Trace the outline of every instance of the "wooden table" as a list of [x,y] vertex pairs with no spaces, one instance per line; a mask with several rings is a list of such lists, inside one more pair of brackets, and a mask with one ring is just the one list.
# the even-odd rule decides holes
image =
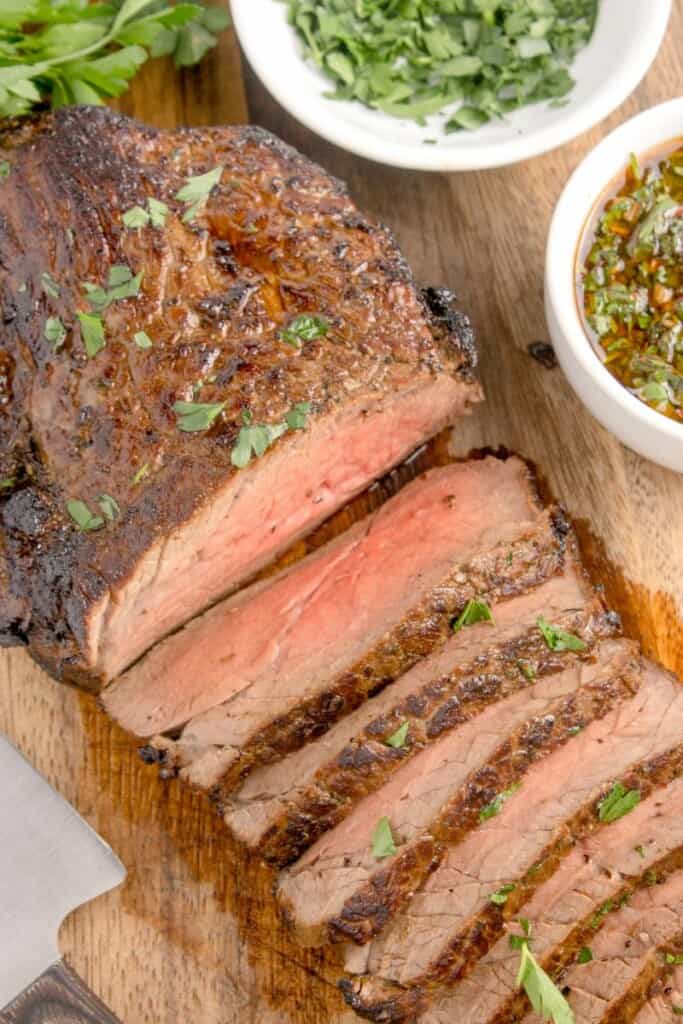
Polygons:
[[[640,109],[679,94],[682,79],[683,0],[678,0],[661,56],[635,95],[608,121],[563,149],[516,167],[476,174],[428,175],[382,168],[333,148],[297,124],[272,101],[248,72],[242,73],[236,44],[230,33],[199,69],[180,75],[161,61],[150,64],[120,108],[158,126],[251,121],[268,127],[345,180],[362,207],[392,225],[420,279],[453,287],[475,322],[488,403],[457,431],[457,451],[485,445],[513,448],[536,461],[543,478],[566,505],[591,551],[593,563],[630,630],[667,665],[683,672],[683,477],[661,470],[624,449],[592,420],[574,397],[560,370],[545,368],[528,355],[528,344],[546,337],[542,300],[544,242],[552,208],[567,178],[584,154],[611,128]],[[119,890],[78,911],[63,925],[62,946],[68,958],[127,1024],[340,1024],[352,1020],[333,985],[317,980],[318,954],[300,951],[274,913],[269,872],[234,848],[201,798],[162,782],[133,755],[128,739],[97,710],[92,699],[53,683],[20,651],[0,653],[0,729],[4,730],[121,855],[129,870],[128,882]]]

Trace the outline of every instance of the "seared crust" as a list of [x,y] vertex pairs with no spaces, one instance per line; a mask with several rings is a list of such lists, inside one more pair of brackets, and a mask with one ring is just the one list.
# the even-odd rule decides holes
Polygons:
[[[5,643],[29,641],[32,653],[55,675],[91,683],[94,638],[90,618],[94,604],[130,577],[142,554],[200,507],[235,473],[229,457],[247,407],[256,422],[277,423],[296,402],[311,402],[313,417],[337,409],[361,389],[390,393],[399,377],[446,374],[470,381],[474,355],[468,326],[447,309],[447,296],[423,300],[389,231],[359,214],[340,183],[262,129],[238,127],[160,132],[101,108],[70,108],[9,127],[0,134],[0,152],[12,167],[0,190],[0,304],[4,323],[0,362],[0,478],[15,480],[0,509],[4,540],[0,578],[0,635]],[[86,358],[75,311],[87,311],[82,283],[101,283],[115,263],[145,272],[139,297],[114,303],[103,314],[108,343],[95,359]],[[79,534],[64,511],[67,498],[80,498],[92,506],[101,493],[114,495],[124,513],[117,522],[96,533]],[[182,223],[183,205],[174,196],[189,178],[220,165],[226,168],[206,207],[191,224]],[[172,404],[199,396],[202,402],[227,402],[224,412],[205,434],[183,434],[177,427]],[[323,314],[332,324],[327,337],[296,349],[279,339],[279,330],[301,311]],[[127,230],[121,214],[151,197],[170,207],[165,229]],[[60,316],[68,332],[58,353],[43,336],[47,316]],[[138,350],[131,337],[143,328],[155,342],[151,350]],[[45,294],[40,277],[47,271],[58,285],[59,296]],[[135,483],[136,472],[147,465],[148,477]]]
[[[515,921],[520,910],[542,882],[553,874],[561,860],[581,838],[604,826],[596,819],[595,809],[597,801],[593,799],[565,822],[561,833],[543,852],[533,869],[518,881],[503,907],[489,903],[450,943],[448,949],[410,988],[372,975],[362,975],[354,979],[342,979],[339,984],[347,1002],[362,1017],[377,1022],[414,1021],[415,1007],[425,1008],[438,985],[452,985],[469,973],[474,965],[503,934],[506,922]],[[643,799],[683,774],[683,746],[678,746],[663,754],[640,763],[620,779],[626,789],[638,789]],[[609,791],[608,786],[599,798],[606,796]]]
[[[451,634],[453,620],[471,598],[478,597],[489,602],[521,593],[562,570],[565,554],[565,533],[554,528],[535,533],[512,546],[504,546],[478,556],[466,565],[459,565],[422,601],[345,675],[335,681],[334,688],[298,705],[291,713],[278,719],[258,734],[250,745],[241,749],[213,791],[214,798],[219,804],[254,765],[274,761],[301,747],[310,739],[320,735],[332,724],[443,644]],[[162,752],[160,760],[165,770],[180,769],[183,778],[196,785],[191,763],[184,771],[186,754],[182,738],[177,742],[159,736],[151,745]]]

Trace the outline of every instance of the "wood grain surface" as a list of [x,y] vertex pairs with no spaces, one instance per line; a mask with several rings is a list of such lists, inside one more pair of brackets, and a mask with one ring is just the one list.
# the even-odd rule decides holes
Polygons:
[[71,968],[63,962],[58,962],[48,969],[7,1007],[0,1014],[0,1024],[120,1024],[98,997],[93,994]]
[[[298,125],[271,100],[249,72],[240,70],[238,51],[230,32],[201,68],[179,75],[163,62],[148,66],[120,107],[127,112],[158,126],[254,121],[268,127],[347,181],[360,206],[392,225],[420,280],[452,286],[475,322],[488,401],[457,433],[454,443],[458,453],[484,445],[514,448],[535,461],[545,482],[565,504],[579,528],[596,570],[631,631],[666,664],[683,672],[683,477],[661,470],[624,449],[589,417],[574,397],[559,369],[547,369],[528,354],[529,344],[546,338],[542,299],[544,245],[551,212],[570,172],[607,131],[638,110],[677,95],[683,78],[683,0],[678,0],[662,54],[635,95],[605,123],[557,152],[511,168],[472,174],[431,175],[387,169],[341,152]],[[356,1019],[346,1011],[333,983],[334,971],[316,952],[299,950],[274,912],[271,873],[233,846],[203,800],[173,784],[163,784],[137,758],[127,738],[98,711],[92,699],[51,682],[21,651],[0,653],[0,727],[112,845],[130,870],[125,886],[74,913],[63,927],[60,943],[68,960],[126,1024],[346,1024]],[[354,511],[341,515],[324,535],[348,523]]]

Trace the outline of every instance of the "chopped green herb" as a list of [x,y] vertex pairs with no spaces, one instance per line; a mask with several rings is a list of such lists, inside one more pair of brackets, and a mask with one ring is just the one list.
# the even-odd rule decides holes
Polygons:
[[148,334],[144,331],[135,332],[134,339],[136,346],[142,350],[152,348],[153,343]]
[[145,209],[138,205],[131,208],[124,213],[122,217],[122,221],[125,227],[132,229],[137,229],[146,226],[149,222],[150,218],[148,213]]
[[580,964],[585,964],[593,960],[593,955],[592,950],[588,947],[583,947],[579,952],[577,956],[577,962]]
[[398,3],[394,0],[358,0],[341,3],[337,0],[287,0],[290,22],[302,42],[304,53],[332,81],[331,99],[354,100],[394,117],[425,123],[425,117],[445,111],[445,131],[471,130],[523,106],[545,100],[560,102],[570,93],[575,83],[568,69],[576,55],[592,37],[599,0],[424,0]]
[[290,411],[286,414],[285,419],[287,426],[290,430],[298,430],[305,429],[307,422],[307,418],[310,413],[311,407],[310,403],[303,402],[295,404]]
[[611,823],[623,817],[635,808],[641,802],[641,793],[637,790],[627,791],[623,785],[617,782],[609,794],[598,803],[598,817],[601,822]]
[[16,477],[8,477],[0,479],[0,491],[11,490],[16,484]]
[[68,513],[81,532],[88,532],[100,529],[104,526],[104,519],[100,516],[94,515],[85,503],[78,499],[71,499],[66,502],[66,508]]
[[8,161],[4,160],[0,160],[0,182],[8,177],[10,173],[11,167]]
[[521,788],[522,783],[518,782],[500,793],[485,807],[479,812],[479,820],[482,822],[499,815],[506,801]]
[[177,425],[181,431],[190,433],[208,430],[225,407],[226,402],[218,403],[198,403],[182,401],[178,401],[173,405],[173,410],[178,418]]
[[494,622],[492,614],[490,609],[486,602],[475,599],[470,599],[459,616],[455,621],[453,625],[453,632],[458,632],[461,628],[485,621]]
[[58,298],[60,294],[59,287],[52,276],[47,272],[43,272],[41,275],[41,283],[43,291],[48,295],[54,298]]
[[531,680],[535,679],[537,676],[536,668],[528,661],[519,660],[517,663],[519,669],[526,679]]
[[139,468],[133,477],[131,481],[131,486],[136,486],[145,478],[149,475],[150,471],[150,465],[147,461]]
[[522,930],[522,935],[511,934],[509,937],[509,944],[512,949],[517,950],[521,950],[523,946],[529,943],[531,936],[531,926],[529,920],[526,918],[520,918],[517,923],[519,924]]
[[570,727],[567,731],[570,736],[574,736],[578,734],[583,730],[584,726],[582,725],[575,725]]
[[163,202],[151,196],[148,200],[148,206],[150,221],[154,228],[161,229],[165,227],[166,218],[169,212],[168,206]]
[[673,1005],[672,1006],[672,1011],[674,1015],[679,1015],[683,1016],[683,1006]]
[[62,346],[66,337],[67,331],[59,317],[49,317],[46,321],[44,331],[44,336],[47,341],[53,345],[55,351],[59,350]]
[[107,279],[106,288],[89,282],[84,282],[82,286],[87,295],[88,301],[93,311],[101,314],[112,302],[138,296],[143,276],[143,271],[134,276],[129,266],[118,264],[110,268]]
[[185,223],[191,223],[204,208],[213,189],[220,181],[224,169],[224,165],[219,165],[205,174],[188,178],[186,183],[176,194],[176,199],[185,204],[185,211],[182,218]]
[[678,966],[683,965],[683,955],[677,954],[675,955],[667,952],[665,958],[666,963],[669,965],[673,965]]
[[624,893],[618,900],[614,901],[610,899],[603,903],[598,909],[594,915],[590,923],[590,927],[595,930],[599,928],[607,915],[615,910],[622,909],[620,908],[630,901],[630,893]]
[[330,325],[326,318],[318,315],[302,314],[294,318],[287,327],[282,329],[279,336],[282,340],[296,348],[300,348],[303,341],[315,340],[320,337],[327,335]]
[[587,649],[587,645],[583,640],[576,636],[550,624],[542,615],[537,620],[537,625],[541,632],[549,649],[556,652],[569,651],[583,651]]
[[498,890],[489,895],[490,902],[496,905],[501,906],[506,904],[509,896],[516,888],[515,884],[510,883],[503,886]]
[[121,512],[120,507],[113,497],[105,493],[98,496],[98,503],[106,519],[113,521],[121,516]]
[[106,343],[104,331],[104,326],[100,316],[78,312],[77,316],[79,320],[81,329],[81,334],[86,352],[89,358],[93,358],[104,348]]
[[646,859],[646,853],[645,849],[643,845],[637,845],[634,849],[642,859]]
[[397,749],[401,749],[406,747],[407,736],[409,731],[410,725],[409,721],[406,721],[385,741],[387,745]]
[[576,1024],[573,1011],[560,991],[534,957],[530,949],[530,938],[528,933],[523,937],[518,937],[521,960],[516,982],[517,986],[525,991],[534,1011],[545,1021],[551,1020],[556,1024]]
[[376,859],[383,859],[394,855],[397,851],[393,836],[390,822],[387,817],[382,817],[379,821],[373,834],[372,841],[372,856]]

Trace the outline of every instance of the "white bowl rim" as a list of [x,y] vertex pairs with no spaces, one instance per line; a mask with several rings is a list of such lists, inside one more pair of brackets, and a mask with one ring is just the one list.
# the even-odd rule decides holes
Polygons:
[[[351,128],[333,115],[322,121],[316,114],[320,97],[311,100],[287,89],[286,77],[275,64],[262,61],[259,40],[264,26],[254,20],[252,0],[231,0],[231,12],[235,30],[248,61],[271,95],[297,120],[312,131],[342,148],[379,163],[406,169],[441,172],[475,170],[505,166],[534,157],[565,144],[607,117],[632,93],[650,68],[660,48],[670,19],[673,0],[659,0],[654,10],[649,31],[642,35],[636,59],[621,64],[619,71],[610,78],[594,99],[569,112],[558,122],[530,135],[474,148],[428,146],[378,140],[368,130]],[[327,101],[331,108],[334,101]]]
[[[675,115],[683,126],[683,96],[651,107],[626,121],[603,139],[586,157],[571,176],[558,202],[552,219],[547,243],[545,281],[546,295],[558,320],[564,338],[574,357],[603,393],[632,419],[639,421],[648,432],[655,431],[673,441],[683,443],[683,426],[651,408],[634,395],[615,378],[601,361],[590,340],[580,314],[576,294],[576,253],[588,220],[615,174],[619,173],[619,164],[606,171],[601,162],[605,153],[624,139],[624,170],[628,153],[634,148],[625,140],[633,138],[644,123],[670,114]],[[570,256],[562,223],[569,217],[576,225],[577,215],[577,197],[581,196],[586,181],[599,182],[598,190],[592,189],[594,198],[588,208],[581,204],[581,221],[579,234],[573,233]],[[659,141],[663,144],[682,133],[675,132]],[[657,147],[655,142],[644,147],[646,152]]]

